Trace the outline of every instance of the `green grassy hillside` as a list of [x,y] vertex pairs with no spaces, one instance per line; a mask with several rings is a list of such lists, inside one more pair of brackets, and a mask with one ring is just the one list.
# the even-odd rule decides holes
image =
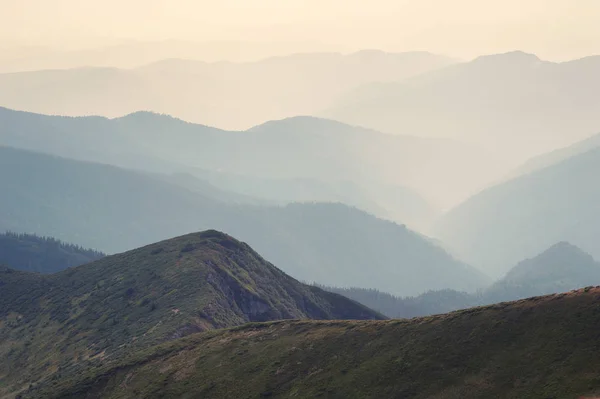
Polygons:
[[18,390],[45,377],[58,379],[81,372],[96,360],[101,362],[114,359],[126,353],[198,332],[253,322],[286,319],[384,319],[381,315],[347,298],[298,282],[264,260],[247,245],[219,232],[209,231],[175,238],[48,276],[5,269],[0,270],[0,388],[0,394]]
[[123,360],[89,369],[78,378],[57,380],[23,394],[25,398],[291,398],[434,398],[438,399],[501,398],[542,398],[567,399],[600,394],[600,343],[598,328],[600,321],[600,286],[563,294],[528,299],[419,319],[384,321],[284,321],[262,324],[252,324],[232,329],[198,334],[135,354]]

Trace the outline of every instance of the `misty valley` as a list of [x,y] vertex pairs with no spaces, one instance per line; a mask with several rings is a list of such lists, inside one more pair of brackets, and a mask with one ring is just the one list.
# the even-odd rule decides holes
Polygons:
[[[600,13],[596,3],[571,5],[559,0],[531,9],[529,4],[457,1],[455,9],[439,0],[426,1],[439,9],[427,14],[417,2],[345,3],[273,3],[269,0],[222,4],[107,2],[104,8],[67,0],[59,11],[38,0],[1,1],[0,30],[16,33],[0,45],[0,399],[253,398],[578,399],[600,397],[600,83],[599,31],[587,18]],[[536,36],[514,21],[542,24],[551,19],[571,53],[541,28]],[[176,39],[156,42],[139,33],[154,30],[153,21]],[[347,47],[326,44],[335,29]],[[578,36],[568,35],[566,20],[579,22]],[[257,16],[269,11],[280,17],[280,25]],[[196,40],[190,32],[220,38],[213,42]],[[360,20],[369,32],[356,36]],[[85,35],[93,27],[109,35]],[[251,27],[239,21],[255,15]],[[381,34],[386,27],[399,37]]]

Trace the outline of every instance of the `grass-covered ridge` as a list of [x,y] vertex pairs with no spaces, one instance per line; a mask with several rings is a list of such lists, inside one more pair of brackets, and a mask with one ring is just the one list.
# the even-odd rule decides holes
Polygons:
[[261,397],[284,398],[473,398],[575,398],[600,394],[600,337],[598,331],[600,320],[600,287],[460,311],[444,315],[408,320],[378,321],[286,321],[248,325],[232,329],[198,334],[141,352],[115,363],[88,370],[78,378],[58,380],[53,386],[32,390],[23,397],[66,398],[257,398]]
[[41,380],[57,381],[85,370],[97,363],[113,360],[127,353],[198,332],[234,326],[250,322],[286,319],[383,319],[381,315],[347,298],[305,285],[290,277],[266,261],[246,244],[217,231],[207,231],[164,241],[47,276],[4,268],[0,270],[0,388],[0,395],[18,391]]

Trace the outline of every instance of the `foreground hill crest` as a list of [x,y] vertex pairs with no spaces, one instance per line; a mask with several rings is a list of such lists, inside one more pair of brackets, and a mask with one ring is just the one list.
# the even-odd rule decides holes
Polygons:
[[375,321],[285,321],[249,325],[227,330],[197,334],[131,356],[116,364],[106,364],[86,375],[60,381],[51,388],[30,391],[25,397],[42,398],[103,398],[175,397],[246,398],[268,397],[277,398],[413,398],[417,399],[444,398],[505,398],[510,399],[595,397],[600,393],[598,332],[600,287],[591,287],[571,292],[455,312],[449,314],[409,320]]
[[95,362],[118,358],[125,353],[198,332],[256,322],[285,319],[385,319],[382,315],[342,296],[300,283],[266,261],[247,245],[225,234],[213,230],[187,235],[164,241],[48,276],[6,269],[0,275],[0,342],[9,343],[0,347],[0,382],[13,388],[45,378],[57,378],[79,372]]

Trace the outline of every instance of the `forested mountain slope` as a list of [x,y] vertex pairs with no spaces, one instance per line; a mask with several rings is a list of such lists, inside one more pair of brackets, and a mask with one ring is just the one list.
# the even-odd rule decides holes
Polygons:
[[20,270],[42,273],[53,273],[67,268],[81,265],[102,258],[106,254],[90,249],[85,249],[76,245],[68,244],[49,237],[44,237],[28,234],[20,234],[8,232],[4,234],[0,234],[0,264],[4,265],[8,265],[12,268]]

